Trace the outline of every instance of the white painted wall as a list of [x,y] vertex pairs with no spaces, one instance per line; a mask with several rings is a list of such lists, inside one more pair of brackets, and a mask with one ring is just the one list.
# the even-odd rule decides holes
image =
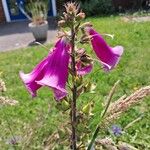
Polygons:
[[5,17],[7,22],[10,22],[11,21],[8,9],[6,0],[2,0],[2,3],[4,11]]
[[56,1],[57,0],[51,0],[52,4],[53,17],[54,16],[58,15],[57,14]]

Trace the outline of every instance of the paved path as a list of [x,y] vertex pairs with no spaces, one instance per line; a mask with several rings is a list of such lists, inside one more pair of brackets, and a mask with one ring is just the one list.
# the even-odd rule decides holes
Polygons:
[[[5,51],[12,50],[24,47],[28,47],[27,46],[32,44],[34,40],[34,38],[28,27],[28,25],[29,21],[20,21],[18,22],[14,22],[2,24],[0,24],[0,52],[3,51]],[[55,19],[51,18],[49,21],[48,39],[47,39],[46,43],[53,42],[56,38],[56,32],[57,34],[56,27],[56,23]]]

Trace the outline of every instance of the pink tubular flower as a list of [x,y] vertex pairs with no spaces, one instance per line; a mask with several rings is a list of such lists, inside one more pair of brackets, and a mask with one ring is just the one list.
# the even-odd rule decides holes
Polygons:
[[36,91],[42,86],[47,86],[51,88],[54,92],[54,93],[56,100],[60,100],[61,99],[67,95],[67,92],[65,88],[68,77],[68,73],[69,55],[68,51],[69,49],[69,45],[67,45],[65,40],[64,39],[60,39],[56,44],[54,48],[52,53],[51,53],[45,58],[34,68],[32,72],[28,74],[24,74],[23,72],[20,72],[20,76],[28,90],[34,98],[35,95],[36,97]]
[[114,68],[118,63],[122,54],[123,54],[123,48],[122,46],[118,46],[114,47],[113,48],[108,45],[99,33],[98,33],[93,29],[91,27],[87,27],[87,32],[88,32],[91,37],[92,35],[91,41],[93,49],[95,52],[97,56],[100,60],[103,66],[104,66],[104,70],[107,71],[108,71]]

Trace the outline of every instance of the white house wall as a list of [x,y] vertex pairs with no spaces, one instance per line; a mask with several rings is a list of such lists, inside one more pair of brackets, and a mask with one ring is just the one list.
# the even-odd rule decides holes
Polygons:
[[11,21],[8,9],[6,0],[2,0],[2,3],[5,16],[7,22],[10,22]]

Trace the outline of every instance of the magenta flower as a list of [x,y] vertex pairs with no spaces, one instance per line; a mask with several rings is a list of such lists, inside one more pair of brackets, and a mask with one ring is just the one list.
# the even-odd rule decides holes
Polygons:
[[54,93],[56,100],[60,100],[61,99],[67,95],[67,92],[65,88],[68,77],[68,71],[69,57],[70,57],[68,52],[69,50],[69,46],[65,40],[66,39],[60,39],[56,44],[54,48],[53,49],[52,53],[51,53],[45,58],[34,68],[32,72],[28,74],[24,74],[23,72],[20,72],[20,76],[28,90],[34,98],[35,95],[36,97],[36,93],[38,89],[42,86],[47,86],[51,88],[54,92]]
[[98,33],[93,29],[91,27],[87,27],[88,34],[92,36],[91,41],[93,49],[95,52],[97,56],[100,60],[100,61],[104,67],[104,70],[107,71],[108,71],[114,68],[118,63],[122,54],[123,54],[123,48],[122,46],[118,46],[114,47],[113,48],[108,45],[99,33]]

